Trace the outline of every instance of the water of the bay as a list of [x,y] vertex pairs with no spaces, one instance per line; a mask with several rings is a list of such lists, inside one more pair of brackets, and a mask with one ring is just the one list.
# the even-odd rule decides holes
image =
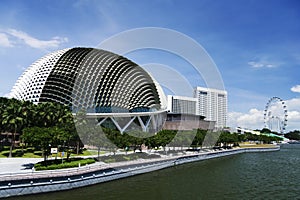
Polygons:
[[187,164],[132,177],[77,189],[66,191],[20,197],[15,197],[12,199],[21,200],[90,200],[113,199],[147,200],[148,199],[172,199],[176,200],[193,199],[277,199],[300,199],[300,144],[291,144],[289,145],[281,145],[281,151],[260,153],[247,153],[231,156]]

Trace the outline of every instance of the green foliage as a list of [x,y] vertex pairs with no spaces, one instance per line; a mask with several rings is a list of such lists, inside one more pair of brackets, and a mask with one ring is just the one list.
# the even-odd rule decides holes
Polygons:
[[29,147],[24,150],[28,153],[34,153],[35,149],[33,147]]
[[68,132],[62,128],[56,127],[47,127],[49,128],[43,127],[29,127],[24,129],[23,128],[23,132],[22,137],[23,141],[34,146],[39,146],[42,150],[45,160],[50,153],[50,148],[53,147],[59,147],[57,146],[62,145],[67,141],[69,141],[72,137],[72,133]]
[[264,128],[259,132],[264,133],[272,133],[272,131],[270,129]]
[[48,144],[56,146],[64,144],[69,148],[72,145],[77,144],[77,149],[79,149],[80,144],[80,140],[76,132],[72,114],[68,107],[58,103],[49,102],[36,105],[27,101],[21,101],[14,99],[0,98],[0,132],[8,132],[12,133],[10,151],[10,156],[17,155],[12,152],[15,146],[16,133],[23,134],[21,138],[27,143],[42,148],[46,154]]
[[3,132],[8,132],[12,133],[11,136],[11,143],[10,148],[9,157],[12,157],[13,153],[13,148],[15,147],[16,133],[20,133],[22,129],[28,122],[28,118],[30,114],[30,109],[32,105],[32,103],[25,101],[21,101],[14,99],[9,99],[1,98],[0,103],[0,110],[1,110],[0,114],[1,130]]
[[220,135],[217,143],[219,144],[223,144],[223,146],[227,146],[231,144],[236,145],[238,145],[238,142],[242,142],[239,140],[242,139],[237,133],[231,133],[224,131],[222,131]]
[[208,131],[199,129],[198,128],[197,133],[192,143],[193,146],[197,147],[202,146],[204,139],[207,133],[207,132]]
[[36,155],[38,154],[27,152],[29,153],[24,153],[22,157],[23,158],[41,158],[41,153],[40,155]]
[[79,165],[82,166],[90,164],[95,163],[95,160],[91,158],[87,159],[77,158],[72,158],[68,161],[61,162],[63,161],[59,159],[55,160],[49,160],[40,162],[35,164],[34,166],[35,170],[39,171],[42,170],[51,170],[69,168],[78,167]]
[[[13,151],[11,152],[13,157],[21,157],[25,154],[24,153],[21,149],[13,149],[15,150],[11,150]],[[2,151],[1,154],[5,157],[9,157],[10,151],[9,150],[7,151]]]
[[244,135],[246,141],[254,141],[262,143],[269,144],[273,141],[277,142],[282,141],[282,138],[274,136],[272,136],[265,134],[257,135],[249,133],[245,133],[245,137]]
[[177,133],[177,131],[171,130],[161,130],[155,135],[151,137],[145,139],[144,141],[146,145],[150,148],[157,148],[161,146],[164,147],[170,143],[173,139]]
[[24,127],[52,127],[54,126],[63,127],[69,131],[74,131],[75,129],[73,121],[73,117],[69,107],[58,103],[50,102],[40,103],[36,105],[28,101],[23,101],[1,97],[0,100],[0,119],[1,125],[0,132],[8,132],[21,133]]
[[295,130],[290,132],[286,134],[285,133],[285,137],[291,140],[300,140],[300,131],[299,130]]
[[[19,147],[13,150],[12,151],[12,156],[14,157],[31,158],[41,158],[43,155],[43,151],[36,149],[32,147],[24,148]],[[0,153],[0,157],[9,157],[9,153],[10,153],[9,147],[5,147],[5,150],[1,151]]]
[[10,147],[8,146],[2,146],[1,149],[1,151],[6,151],[10,149]]

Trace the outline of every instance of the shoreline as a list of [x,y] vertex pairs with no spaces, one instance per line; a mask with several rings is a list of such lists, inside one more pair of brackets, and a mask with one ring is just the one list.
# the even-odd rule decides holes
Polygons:
[[20,173],[0,174],[1,179],[0,184],[0,198],[5,198],[15,196],[27,195],[48,192],[67,190],[106,182],[119,179],[168,168],[178,165],[211,159],[243,153],[276,151],[280,150],[280,146],[273,146],[275,147],[241,148],[207,152],[191,153],[188,155],[171,156],[146,160],[137,160],[107,164],[99,163],[75,168],[55,170],[39,171],[35,171],[24,173]]

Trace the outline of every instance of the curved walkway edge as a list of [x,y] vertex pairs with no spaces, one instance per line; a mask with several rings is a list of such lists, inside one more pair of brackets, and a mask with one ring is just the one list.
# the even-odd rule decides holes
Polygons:
[[227,150],[208,152],[204,152],[181,156],[175,156],[162,158],[147,160],[140,160],[108,164],[97,164],[88,166],[80,167],[74,169],[45,171],[26,173],[1,175],[0,186],[0,198],[49,192],[67,190],[114,180],[154,171],[182,164],[204,160],[249,152],[259,152],[276,151],[280,150],[280,145],[273,148],[242,148]]

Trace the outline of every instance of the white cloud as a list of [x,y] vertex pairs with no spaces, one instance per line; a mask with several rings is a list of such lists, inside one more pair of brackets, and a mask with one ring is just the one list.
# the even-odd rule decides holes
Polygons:
[[285,102],[287,106],[287,109],[291,111],[291,110],[295,110],[300,111],[300,98],[294,98],[290,99],[285,101]]
[[7,35],[4,33],[0,33],[0,46],[7,47],[13,47],[13,46],[9,40]]
[[40,40],[31,36],[25,32],[13,29],[9,29],[7,30],[1,31],[0,36],[0,45],[8,47],[8,46],[12,46],[12,43],[18,43],[16,44],[22,43],[34,48],[41,49],[54,48],[58,47],[63,43],[68,42],[68,38],[64,37],[53,37],[52,39],[48,40]]
[[268,63],[266,62],[259,62],[251,61],[247,63],[249,64],[247,65],[249,65],[254,68],[272,68],[277,67],[277,65]]
[[263,116],[263,111],[256,109],[251,109],[248,113],[232,112],[228,113],[228,125],[231,127],[240,127],[254,129],[259,129],[263,128],[263,123],[264,121]]
[[300,93],[300,85],[295,85],[297,86],[293,86],[291,89],[292,92],[295,92]]
[[291,111],[287,113],[289,114],[288,115],[287,119],[291,122],[300,122],[300,112],[298,111]]

